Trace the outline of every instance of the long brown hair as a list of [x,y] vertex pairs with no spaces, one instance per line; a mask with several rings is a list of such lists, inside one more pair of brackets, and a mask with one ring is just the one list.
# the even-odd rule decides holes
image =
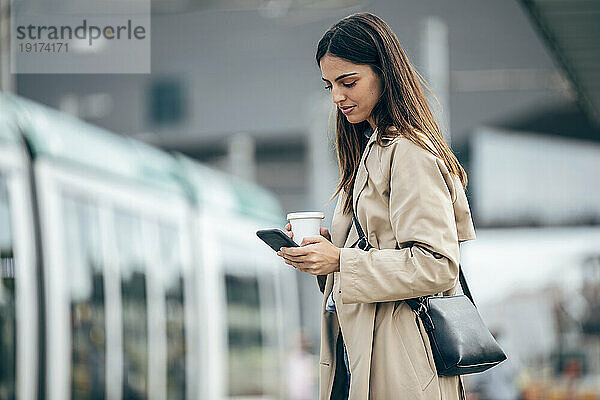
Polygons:
[[[427,87],[422,77],[418,74],[409,61],[396,36],[383,20],[371,13],[359,13],[348,16],[336,23],[323,35],[318,44],[316,59],[318,66],[324,55],[329,54],[356,64],[369,65],[382,82],[382,93],[371,114],[377,128],[377,143],[384,147],[383,137],[402,136],[442,159],[450,172],[459,177],[463,187],[467,187],[467,175],[450,148],[444,140],[439,127],[435,121],[427,103],[423,90],[423,86]],[[350,213],[352,209],[352,192],[359,161],[368,141],[363,133],[370,126],[367,121],[355,124],[350,123],[339,109],[337,111],[335,144],[341,177],[332,199],[343,189],[347,195],[344,207],[344,213]],[[413,131],[422,132],[433,145],[433,150],[421,136]],[[390,132],[389,127],[396,127],[395,133]]]

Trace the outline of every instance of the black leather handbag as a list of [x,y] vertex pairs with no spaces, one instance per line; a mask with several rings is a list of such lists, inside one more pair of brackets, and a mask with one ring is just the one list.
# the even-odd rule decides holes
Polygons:
[[[404,300],[421,320],[428,335],[432,350],[438,375],[445,376],[465,375],[484,371],[500,363],[506,359],[506,355],[485,325],[476,307],[462,270],[459,265],[459,281],[464,294],[451,296],[427,296]],[[369,243],[353,211],[353,220],[359,236],[357,247],[366,251],[373,247]]]

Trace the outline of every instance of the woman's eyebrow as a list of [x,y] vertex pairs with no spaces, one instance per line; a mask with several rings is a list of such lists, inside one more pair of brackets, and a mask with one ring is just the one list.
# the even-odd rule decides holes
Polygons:
[[[351,76],[357,74],[357,72],[350,72],[352,73],[343,74],[339,76],[334,80],[337,81],[338,81],[346,77]],[[328,80],[322,77],[322,80],[328,82],[329,82]]]

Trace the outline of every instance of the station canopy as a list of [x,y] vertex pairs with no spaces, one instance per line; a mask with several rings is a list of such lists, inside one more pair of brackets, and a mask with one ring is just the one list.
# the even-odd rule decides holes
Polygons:
[[600,0],[520,0],[531,19],[548,45],[554,56],[568,76],[577,94],[579,101],[589,118],[594,122],[596,126],[600,126]]

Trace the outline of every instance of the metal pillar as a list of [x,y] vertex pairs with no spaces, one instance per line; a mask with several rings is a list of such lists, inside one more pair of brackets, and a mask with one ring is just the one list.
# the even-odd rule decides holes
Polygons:
[[434,117],[440,128],[447,143],[451,145],[450,116],[450,79],[449,50],[448,31],[446,23],[437,17],[428,17],[422,21],[421,27],[422,47],[423,51],[421,63],[423,67],[425,78],[429,85],[438,102],[428,93],[428,101]]
[[7,92],[15,92],[15,83],[14,76],[11,72],[11,61],[10,38],[10,26],[11,28],[10,17],[10,4],[11,0],[0,0],[0,90]]
[[245,133],[239,133],[234,135],[229,139],[228,156],[228,171],[232,174],[247,180],[252,181],[256,180],[255,142],[254,138]]

